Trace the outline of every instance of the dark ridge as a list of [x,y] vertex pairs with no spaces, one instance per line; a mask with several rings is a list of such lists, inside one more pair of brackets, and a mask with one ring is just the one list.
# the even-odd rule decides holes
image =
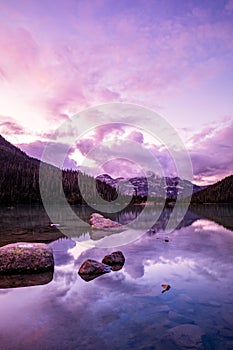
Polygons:
[[209,186],[206,188],[193,194],[192,197],[191,202],[194,203],[233,203],[233,175],[231,175],[214,184]]
[[[8,205],[20,203],[41,203],[41,200],[39,184],[39,175],[40,161],[29,156],[6,140],[0,135],[0,204],[3,205],[7,204]],[[81,193],[82,192],[87,200],[92,203],[96,203],[97,199],[92,189],[96,188],[100,196],[107,201],[113,201],[117,196],[116,189],[111,187],[111,186],[80,172],[72,170],[62,170],[62,183],[64,192],[69,203],[74,204],[84,204],[85,202]],[[52,165],[43,163],[44,168],[47,174],[45,183],[43,185],[48,194],[51,198],[51,201],[57,201],[57,186],[59,186],[61,194],[62,188],[58,182],[58,175],[61,170]]]

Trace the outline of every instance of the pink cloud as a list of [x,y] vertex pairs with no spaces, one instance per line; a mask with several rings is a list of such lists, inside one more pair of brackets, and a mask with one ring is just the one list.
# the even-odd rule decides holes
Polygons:
[[[233,151],[232,138],[233,122],[228,118],[223,118],[224,123],[221,128],[216,124],[211,127],[207,127],[197,134],[192,137],[192,145],[189,140],[189,151],[193,167],[195,181],[201,184],[212,183],[232,173],[233,171]],[[94,153],[91,157],[95,161],[96,167],[88,171],[97,176],[96,170],[99,173],[109,173],[112,177],[117,177],[121,176],[125,177],[142,176],[150,170],[150,158],[147,159],[147,153],[141,155],[134,152],[134,148],[126,148],[124,143],[116,145],[114,143],[112,147],[103,144],[102,142],[107,135],[111,135],[115,130],[121,134],[125,135],[124,127],[120,124],[116,130],[115,125],[110,125],[109,129],[107,126],[99,128],[94,138],[84,139],[77,142],[76,146],[83,155],[87,156],[89,151],[94,149]],[[159,163],[162,169],[162,176],[179,176],[176,170],[176,166],[168,150],[144,142],[142,133],[135,130],[128,134],[133,141],[140,142],[142,145],[147,147],[147,151],[152,153]],[[36,141],[29,144],[20,144],[19,147],[29,155],[40,159],[46,144],[46,142]],[[73,146],[65,159],[64,168],[77,168],[76,163],[68,157],[75,149]],[[54,154],[63,154],[63,150],[67,148],[66,144],[54,143]]]
[[94,137],[95,141],[97,144],[100,142],[104,141],[105,137],[110,136],[114,137],[114,136],[118,138],[123,136],[125,134],[125,130],[123,125],[119,123],[112,123],[114,124],[108,123],[110,124],[102,125],[100,126],[95,129],[95,133]]
[[28,155],[35,158],[40,159],[41,159],[42,155],[46,145],[47,144],[43,142],[38,140],[39,141],[31,142],[33,143],[18,144],[17,146],[22,150]]
[[[50,163],[56,166],[58,165],[57,163],[57,159],[64,158],[63,167],[65,169],[77,169],[77,167],[75,161],[69,158],[69,154],[66,154],[67,146],[69,149],[69,145],[68,145],[61,143],[53,142],[55,143],[50,143]],[[27,154],[32,157],[37,159],[41,159],[42,156],[45,149],[47,145],[47,142],[43,142],[38,140],[34,141],[34,142],[26,144],[18,144],[17,146]],[[69,151],[69,153],[73,151],[72,147]]]
[[[28,25],[26,15],[18,9],[12,12],[15,21],[20,18],[21,25],[15,26],[5,19],[1,24],[0,41],[2,52],[0,60],[0,69],[11,81],[23,82],[25,89],[36,91],[32,103],[45,110],[49,118],[59,119],[63,113],[73,114],[82,108],[91,104],[112,101],[127,101],[143,103],[157,107],[160,103],[159,97],[168,91],[174,91],[189,83],[197,84],[216,75],[224,66],[219,55],[232,47],[232,21],[224,21],[213,22],[207,13],[204,21],[200,14],[197,21],[198,7],[195,13],[189,15],[189,26],[185,23],[186,18],[178,17],[148,22],[147,16],[140,16],[136,9],[124,7],[115,14],[111,12],[106,3],[96,2],[90,6],[84,3],[80,4],[71,1],[66,7],[59,3],[57,10],[63,12],[63,20],[66,26],[60,28],[56,27],[55,18],[48,24],[48,14],[43,18],[37,18],[36,14],[44,11],[38,6],[30,5],[27,10],[35,20]],[[144,12],[148,15],[151,6],[147,5]],[[82,15],[77,21],[75,14],[81,11]],[[69,26],[65,23],[69,18]],[[105,13],[108,7],[109,15]],[[37,29],[40,21],[41,28]],[[46,33],[46,26],[50,27]],[[101,16],[105,19],[102,23]]]
[[144,142],[144,138],[143,133],[140,132],[135,130],[136,131],[132,131],[128,136],[128,139],[142,144]]
[[190,150],[190,154],[193,166],[195,178],[199,182],[203,180],[206,181],[213,182],[217,179],[220,179],[224,177],[233,173],[233,151],[232,136],[233,124],[232,120],[220,128],[217,125],[213,133],[214,128],[209,128],[210,132],[208,136],[207,129],[205,129],[193,137],[194,142]]
[[[0,64],[1,93],[0,112],[5,115],[13,115],[17,119],[4,121],[1,132],[22,135],[30,123],[30,134],[35,137],[48,138],[57,127],[71,116],[87,106],[114,101],[138,103],[158,110],[169,104],[169,99],[181,96],[185,105],[185,96],[190,92],[192,101],[204,107],[210,103],[216,89],[217,103],[225,114],[225,108],[232,109],[230,103],[226,106],[225,99],[232,100],[231,79],[233,47],[232,1],[211,5],[193,3],[187,2],[180,7],[169,1],[164,5],[156,2],[137,3],[123,2],[113,3],[109,1],[79,2],[71,0],[66,2],[48,3],[21,1],[20,5],[16,3],[4,2],[0,3],[0,45],[1,49]],[[191,151],[194,163],[195,176],[211,175],[218,171],[220,177],[224,172],[224,165],[230,171],[229,141],[230,136],[227,130],[218,130],[211,125],[192,137],[193,148]],[[126,128],[119,126],[103,126],[96,130],[93,140],[82,140],[76,146],[85,154],[91,147],[108,138],[125,138]],[[198,129],[208,116],[204,113],[187,121],[189,126]],[[157,150],[158,157],[165,168],[172,170],[168,155]],[[129,138],[142,144],[145,142],[139,131],[132,131]],[[176,115],[171,114],[171,122],[177,127]],[[39,124],[44,125],[43,130],[37,131]],[[72,135],[73,130],[67,130],[67,136]],[[15,115],[9,110],[13,105]],[[183,110],[183,106],[178,106],[178,112]],[[195,99],[201,95],[203,100]],[[22,111],[20,101],[24,102]],[[213,162],[219,163],[219,168]]]
[[88,152],[92,149],[93,149],[93,148],[95,144],[93,139],[83,139],[79,141],[78,141],[76,145],[76,149],[77,147],[83,155],[87,155]]
[[145,174],[143,170],[140,166],[140,164],[136,164],[126,159],[122,159],[118,158],[118,159],[111,160],[104,163],[101,167],[101,173],[106,173],[110,174],[114,178],[121,177],[128,178],[131,176],[145,176]]
[[0,44],[2,52],[0,59],[0,64],[1,70],[6,78],[11,81],[17,79],[20,75],[23,76],[25,72],[29,73],[30,72],[32,73],[33,68],[38,64],[39,49],[29,30],[22,27],[15,28],[9,24],[2,23],[1,21],[0,26]]
[[5,135],[10,135],[14,134],[19,135],[25,134],[25,131],[23,127],[9,117],[4,117],[2,118],[6,120],[1,122],[0,123],[0,133],[4,134]]

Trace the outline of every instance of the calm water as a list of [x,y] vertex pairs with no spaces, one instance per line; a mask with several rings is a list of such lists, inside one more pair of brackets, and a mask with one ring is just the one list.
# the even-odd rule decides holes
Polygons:
[[[40,207],[20,207],[9,209],[0,209],[1,220],[0,237],[0,246],[14,241],[37,240],[43,241],[57,239],[49,243],[53,248],[56,267],[53,275],[49,273],[39,275],[23,276],[19,279],[0,277],[0,348],[4,350],[11,349],[117,349],[206,349],[233,350],[233,283],[232,279],[233,247],[233,208],[227,205],[217,206],[209,206],[196,207],[187,213],[186,217],[176,230],[168,234],[163,231],[171,211],[165,210],[155,226],[134,242],[114,249],[92,248],[81,244],[77,241],[90,241],[93,237],[90,233],[78,231],[75,239],[60,237],[59,231],[50,229],[50,220]],[[107,274],[89,282],[82,281],[77,272],[82,262],[88,258],[99,260],[116,249],[122,251],[126,259],[123,270]],[[121,222],[125,223],[136,217],[140,209],[138,208],[113,217]],[[74,210],[86,219],[91,213],[83,207]],[[171,289],[162,294],[161,284],[170,284]],[[154,208],[148,208],[148,218],[156,214]],[[8,288],[12,284],[25,287]],[[101,235],[96,239],[101,241]]]

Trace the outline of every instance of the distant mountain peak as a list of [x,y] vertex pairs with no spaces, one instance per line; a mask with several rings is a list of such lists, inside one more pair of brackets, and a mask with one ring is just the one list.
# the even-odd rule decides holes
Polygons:
[[108,174],[101,174],[95,178],[110,185],[115,188],[119,188],[119,189],[122,194],[129,195],[135,194],[135,195],[143,197],[148,195],[148,187],[150,190],[150,196],[155,197],[159,197],[173,199],[177,199],[178,193],[182,197],[186,197],[191,193],[197,192],[204,187],[198,186],[187,180],[178,178],[180,177],[164,177],[164,178],[153,175],[148,177],[137,177],[127,178],[119,177],[114,179]]

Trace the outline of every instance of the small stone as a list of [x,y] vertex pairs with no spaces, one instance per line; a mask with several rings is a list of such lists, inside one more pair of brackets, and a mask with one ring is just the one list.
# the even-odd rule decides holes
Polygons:
[[103,258],[102,263],[103,263],[110,266],[113,271],[117,271],[121,269],[123,266],[125,262],[125,258],[122,252],[121,251],[117,251],[112,253],[108,255],[107,255]]
[[112,272],[111,271],[110,267],[106,265],[95,260],[90,259],[86,259],[88,260],[84,261],[79,270],[78,273],[82,279],[88,282],[106,273]]
[[171,286],[168,284],[163,284],[161,285],[163,289],[161,293],[163,293],[169,290],[170,288],[171,290]]

